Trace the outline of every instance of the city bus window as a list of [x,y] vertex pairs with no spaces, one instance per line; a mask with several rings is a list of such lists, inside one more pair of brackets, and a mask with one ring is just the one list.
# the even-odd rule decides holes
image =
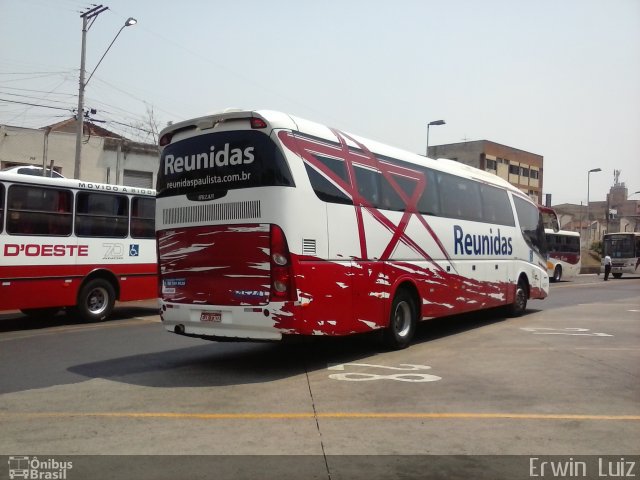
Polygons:
[[66,236],[71,234],[72,217],[71,206],[72,192],[66,190],[29,186],[13,185],[7,191],[7,232],[11,234],[46,235]]
[[4,184],[0,184],[0,232],[2,232],[4,227]]
[[358,191],[361,197],[372,206],[376,207],[380,206],[379,183],[379,173],[369,169],[355,166],[354,169]]
[[131,215],[131,237],[136,238],[155,238],[155,199],[149,198],[134,197],[132,200]]
[[128,198],[123,195],[117,195],[81,192],[76,195],[76,235],[86,237],[94,237],[123,238],[127,236],[128,230]]
[[542,254],[546,253],[547,249],[544,231],[544,227],[541,214],[536,206],[514,195],[513,198],[521,230],[528,245]]
[[423,194],[419,200],[418,207],[420,213],[428,215],[440,215],[441,211],[440,206],[440,200],[438,190],[438,186],[435,173],[433,170],[428,169],[424,171],[426,179],[426,183]]
[[[380,175],[381,188],[382,198],[380,207],[383,209],[398,211],[404,211],[406,207],[405,203],[397,192],[393,185],[387,180],[384,175]],[[403,190],[408,197],[411,197],[411,194],[415,188],[416,182],[399,176],[394,176],[393,179]],[[412,186],[407,183],[407,182],[411,182]]]
[[305,162],[305,167],[312,187],[317,197],[321,200],[326,202],[344,204],[353,204],[352,199],[348,196],[328,179],[323,174],[319,173],[316,169]]
[[482,221],[480,192],[478,183],[464,178],[442,173],[438,173],[438,188],[440,193],[443,215],[447,217],[475,221]]
[[488,223],[511,226],[515,225],[512,209],[511,209],[506,191],[487,185],[481,185],[480,191],[482,200],[483,214],[483,220]]

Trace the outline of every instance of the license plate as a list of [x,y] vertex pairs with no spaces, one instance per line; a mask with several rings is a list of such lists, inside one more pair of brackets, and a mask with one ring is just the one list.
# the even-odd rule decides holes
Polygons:
[[222,313],[220,312],[201,312],[200,321],[203,322],[207,322],[220,323],[222,319]]

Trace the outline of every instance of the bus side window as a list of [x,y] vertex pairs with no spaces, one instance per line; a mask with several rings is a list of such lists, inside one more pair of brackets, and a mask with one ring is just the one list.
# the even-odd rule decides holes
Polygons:
[[4,184],[0,184],[0,232],[2,232],[4,227],[4,195],[5,189]]
[[97,193],[79,192],[76,197],[76,235],[81,236],[115,238],[123,238],[127,236],[128,228],[128,197],[121,195],[116,195]]
[[506,191],[501,189],[486,185],[481,185],[480,193],[481,193],[483,212],[483,221],[490,223],[511,226],[515,225],[513,214]]
[[131,226],[130,230],[132,238],[155,238],[155,199],[151,198],[145,198],[135,197],[132,199],[131,214]]
[[433,170],[428,169],[423,171],[425,175],[426,184],[424,188],[424,191],[418,202],[418,208],[421,214],[440,216],[441,211],[440,204],[440,197],[438,191],[438,185],[435,173]]
[[358,192],[363,199],[375,207],[381,206],[380,203],[379,173],[369,169],[355,166],[354,168]]

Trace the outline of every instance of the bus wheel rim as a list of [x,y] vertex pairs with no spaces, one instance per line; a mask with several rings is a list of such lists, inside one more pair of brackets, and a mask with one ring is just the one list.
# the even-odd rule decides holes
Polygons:
[[97,288],[92,290],[90,294],[87,299],[87,307],[89,311],[93,314],[98,315],[102,313],[106,310],[108,301],[108,295],[107,291],[103,288]]
[[394,312],[393,327],[398,337],[402,338],[407,336],[409,334],[411,327],[411,309],[409,304],[405,301],[398,303]]

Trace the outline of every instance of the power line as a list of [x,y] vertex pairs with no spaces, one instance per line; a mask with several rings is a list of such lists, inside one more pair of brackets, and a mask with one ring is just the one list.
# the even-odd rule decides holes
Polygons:
[[0,98],[0,102],[19,104],[32,106],[60,110],[71,111],[74,109],[70,108],[66,108],[51,106],[45,105],[19,101],[4,99],[5,98]]

